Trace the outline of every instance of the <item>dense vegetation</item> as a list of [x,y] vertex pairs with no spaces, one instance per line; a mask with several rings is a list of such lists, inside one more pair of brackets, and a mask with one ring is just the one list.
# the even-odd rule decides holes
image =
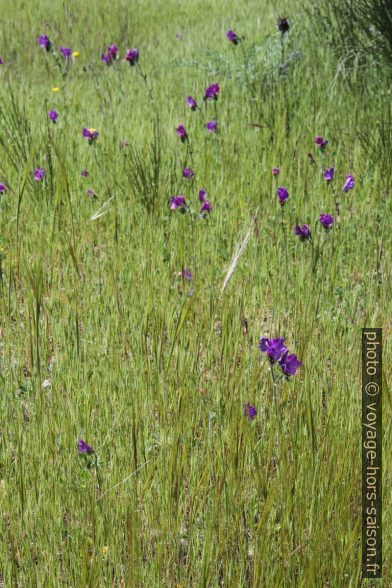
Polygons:
[[305,586],[357,586],[361,575],[361,327],[384,327],[384,582],[391,584],[391,422],[390,368],[392,127],[390,66],[372,53],[336,50],[308,9],[298,2],[132,2],[66,2],[3,0],[2,7],[0,126],[0,306],[1,428],[0,477],[2,586]]

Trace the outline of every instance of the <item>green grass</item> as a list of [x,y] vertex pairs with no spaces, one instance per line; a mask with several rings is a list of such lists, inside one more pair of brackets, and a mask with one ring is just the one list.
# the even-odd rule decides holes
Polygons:
[[[4,0],[2,10],[0,133],[0,179],[11,187],[1,198],[1,331],[0,573],[4,587],[13,586],[255,586],[358,586],[361,573],[361,327],[384,327],[384,585],[391,585],[391,475],[387,457],[391,454],[390,395],[391,238],[390,79],[381,69],[336,63],[334,52],[315,45],[310,22],[297,3],[180,2],[84,3],[23,2]],[[282,336],[304,364],[295,377],[278,385],[276,403],[268,363],[257,347],[260,336]],[[152,101],[137,69],[120,62],[110,69],[100,62],[100,52],[112,42],[140,49],[140,61],[153,95]],[[219,144],[202,126],[217,115],[211,102],[194,114],[185,107],[185,97],[192,93],[201,105],[204,88],[215,81],[222,87],[218,100]],[[45,31],[57,47],[64,45],[80,52],[64,80],[52,60],[34,41]],[[168,197],[183,193],[196,211],[198,189],[206,188],[214,210],[206,220],[169,210]],[[187,151],[176,135],[175,126],[184,122],[190,136],[196,180],[193,184],[180,178]],[[285,77],[276,72],[282,56],[274,18],[287,14],[293,23],[284,52],[290,66]],[[292,234],[294,225],[309,222],[320,257],[313,264],[311,247]],[[221,289],[233,255],[249,226],[250,240],[223,294]],[[95,449],[99,465],[88,470],[75,445],[81,436]],[[335,198],[340,200],[340,216],[329,234],[324,234],[317,220],[321,211],[335,213]],[[223,33],[230,27],[245,37],[245,68],[241,47],[230,46]],[[291,192],[282,219],[275,186],[284,185]],[[99,129],[98,143],[90,147],[80,134],[83,126]],[[356,175],[356,189],[343,196],[341,191],[346,172]],[[322,161],[313,142],[318,133],[330,139]],[[333,165],[337,169],[333,186],[326,186],[320,170]],[[251,422],[242,415],[245,401],[257,406],[258,417]],[[48,171],[44,183],[32,182],[32,170],[39,165]],[[56,127],[47,122],[47,110],[55,108],[60,114]],[[186,267],[193,273],[190,284],[174,275]],[[277,182],[270,173],[276,164],[282,169]],[[317,157],[317,166],[308,163],[309,150]],[[95,189],[97,200],[86,197],[87,188]]]

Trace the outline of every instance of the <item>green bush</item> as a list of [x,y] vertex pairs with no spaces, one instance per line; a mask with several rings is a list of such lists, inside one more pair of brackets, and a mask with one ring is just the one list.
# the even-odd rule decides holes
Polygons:
[[374,58],[392,66],[392,0],[330,0],[326,3],[322,2],[316,3],[312,2],[308,9],[317,27],[318,32],[327,42],[331,44],[340,52],[347,53],[348,51],[355,55],[359,53],[364,57],[370,55]]

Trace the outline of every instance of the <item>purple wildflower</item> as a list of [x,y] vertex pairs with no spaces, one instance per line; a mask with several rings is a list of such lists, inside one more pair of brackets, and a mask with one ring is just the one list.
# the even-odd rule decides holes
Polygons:
[[315,139],[315,143],[320,149],[323,152],[328,144],[328,140],[323,138],[322,136],[318,135]]
[[96,194],[94,190],[90,188],[86,190],[86,195],[91,198],[96,198]]
[[1,182],[0,183],[0,194],[2,194],[6,192],[6,188],[7,189],[5,184]]
[[275,178],[276,177],[279,175],[280,171],[280,169],[276,167],[275,167],[273,168],[272,169],[272,174]]
[[188,140],[188,136],[185,128],[184,125],[180,124],[176,129],[176,132],[178,136],[182,140],[180,141],[185,142]]
[[107,47],[107,51],[110,52],[113,57],[113,58],[117,57],[118,52],[118,48],[117,45],[113,44],[108,46]]
[[266,351],[268,348],[269,343],[269,339],[267,338],[261,338],[259,342],[259,348],[262,352],[266,352]]
[[306,224],[300,225],[302,226],[297,225],[294,230],[296,235],[300,237],[301,241],[302,240],[310,239],[311,235],[310,227]]
[[283,206],[285,202],[288,198],[289,196],[288,190],[286,188],[282,187],[278,187],[276,193],[280,203]]
[[332,226],[334,222],[334,218],[331,214],[327,214],[321,213],[323,214],[320,214],[319,220],[323,227],[327,230],[329,230]]
[[107,51],[101,55],[101,61],[105,63],[109,66],[112,65],[113,61],[117,58],[118,54],[118,47],[115,44],[107,46]]
[[188,96],[186,99],[186,100],[187,105],[192,109],[190,110],[195,111],[197,108],[197,103],[193,97],[192,96]]
[[39,45],[44,49],[47,51],[50,51],[52,44],[48,36],[46,35],[40,35],[36,40]]
[[346,175],[346,179],[345,183],[343,187],[343,191],[347,193],[348,191],[353,189],[355,186],[355,180],[354,176],[350,175]]
[[184,178],[191,179],[195,176],[195,172],[190,168],[184,168],[182,174]]
[[330,182],[333,180],[334,176],[334,168],[332,167],[327,169],[326,169],[323,174],[324,179],[328,182]]
[[285,33],[289,31],[290,27],[290,26],[289,22],[287,18],[278,18],[277,23],[277,27],[280,33],[281,32],[283,36]]
[[265,338],[261,338],[259,344],[259,348],[262,352],[266,353],[273,363],[279,360],[285,353],[287,353],[287,349],[284,344],[284,338],[278,337],[279,338],[271,339]]
[[185,196],[181,195],[177,195],[179,196],[173,196],[171,199],[170,204],[170,208],[171,210],[175,210],[178,208],[182,208],[186,207],[186,203]]
[[89,176],[89,172],[86,170],[82,170],[81,172],[81,176],[83,177],[87,177]]
[[82,136],[88,140],[89,144],[93,143],[97,140],[99,133],[96,129],[92,128],[83,128],[82,131]]
[[257,411],[256,407],[250,404],[251,403],[246,403],[244,406],[244,414],[249,420],[253,420],[256,416],[257,415]]
[[233,30],[229,29],[228,31],[227,29],[226,35],[227,39],[235,45],[236,45],[240,42],[240,38],[238,36]]
[[34,180],[37,181],[41,181],[45,175],[45,173],[46,173],[44,168],[36,168],[34,171]]
[[190,272],[187,268],[184,268],[183,271],[178,272],[176,273],[177,277],[179,277],[183,278],[188,281],[192,280],[192,276]]
[[0,65],[3,65],[4,63],[4,61],[1,57],[0,59]]
[[280,337],[275,339],[261,338],[259,343],[259,347],[261,351],[267,354],[272,364],[277,362],[285,376],[295,375],[298,368],[302,365],[295,354],[290,354],[284,344],[284,338]]
[[139,60],[139,53],[138,49],[134,48],[135,49],[126,49],[126,54],[124,59],[131,65],[129,66],[134,66]]
[[81,439],[79,439],[77,445],[79,454],[88,454],[90,455],[94,453],[94,451],[93,449],[88,443]]
[[48,116],[50,120],[54,123],[56,123],[57,120],[59,115],[58,114],[56,111],[52,110],[48,112]]
[[218,97],[218,94],[220,90],[219,85],[215,83],[206,88],[205,92],[204,99],[205,100],[211,99],[216,101]]
[[298,369],[302,364],[302,362],[298,360],[296,354],[291,354],[289,355],[287,351],[281,358],[278,363],[282,370],[282,371],[286,376],[295,375]]
[[200,213],[205,212],[211,212],[212,208],[212,206],[208,200],[206,199],[205,199],[200,209]]
[[205,126],[208,131],[208,132],[212,133],[217,131],[217,122],[215,121],[209,121]]
[[72,55],[72,51],[70,48],[66,47],[60,47],[60,53],[64,58],[68,60]]
[[207,196],[207,192],[203,189],[201,189],[198,194],[199,200],[203,203]]

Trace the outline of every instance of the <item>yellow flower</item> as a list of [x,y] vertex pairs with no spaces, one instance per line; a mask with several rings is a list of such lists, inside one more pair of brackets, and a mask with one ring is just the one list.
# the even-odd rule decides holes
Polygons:
[[74,56],[72,57],[76,57],[75,58],[79,56],[79,51],[74,51],[72,55]]
[[103,546],[102,549],[102,554],[105,555],[107,554],[108,550],[108,546]]
[[59,92],[60,90],[60,88],[58,87],[53,87],[52,90],[54,92]]

